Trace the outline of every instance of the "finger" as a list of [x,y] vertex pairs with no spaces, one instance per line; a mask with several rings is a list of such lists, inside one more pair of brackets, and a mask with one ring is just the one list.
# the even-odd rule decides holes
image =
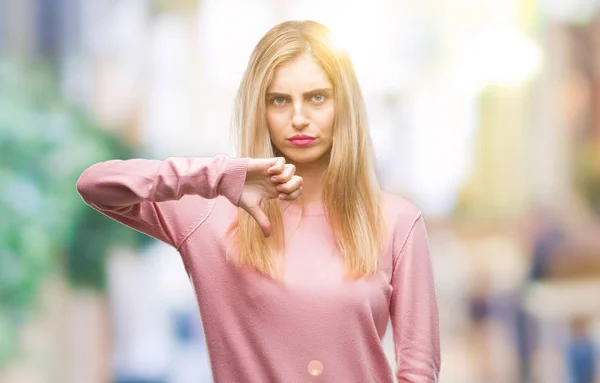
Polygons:
[[280,183],[284,183],[290,180],[295,173],[296,167],[292,164],[286,164],[285,163],[284,168],[280,175],[272,176],[270,181]]
[[257,206],[248,209],[248,212],[254,219],[256,221],[266,237],[270,237],[270,222],[268,218],[264,212],[260,209],[261,208]]
[[282,193],[277,197],[282,200],[288,200],[288,201],[297,199],[302,193],[302,187],[301,185],[298,189],[293,192],[289,194]]
[[290,194],[291,193],[298,189],[302,184],[303,183],[303,179],[299,176],[293,176],[290,180],[284,183],[280,184],[276,186],[276,190],[280,193]]
[[268,173],[274,175],[280,174],[283,171],[285,163],[285,159],[282,157],[278,157],[273,165],[268,169]]
[[285,159],[282,157],[278,157],[275,162],[268,170],[268,174],[275,175],[279,174],[283,171],[285,163]]

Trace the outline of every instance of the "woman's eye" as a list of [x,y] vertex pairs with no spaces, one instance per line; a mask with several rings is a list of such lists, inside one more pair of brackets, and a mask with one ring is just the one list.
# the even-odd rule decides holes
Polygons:
[[322,94],[318,94],[318,95],[313,96],[312,100],[314,101],[312,102],[320,103],[324,102],[326,97]]
[[286,100],[284,98],[280,97],[277,97],[273,99],[272,102],[274,105],[281,105],[285,104]]

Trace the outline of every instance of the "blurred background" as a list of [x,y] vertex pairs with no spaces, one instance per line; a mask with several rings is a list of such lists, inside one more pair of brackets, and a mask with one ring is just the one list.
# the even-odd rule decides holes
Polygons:
[[[385,188],[413,200],[423,210],[429,228],[441,318],[443,383],[600,383],[598,347],[600,339],[600,0],[253,0],[0,0],[0,383],[174,383],[211,382],[201,325],[194,297],[178,254],[171,248],[118,225],[84,205],[74,189],[79,174],[94,162],[115,158],[232,155],[228,135],[233,97],[250,53],[259,38],[276,23],[289,19],[313,19],[328,25],[350,52],[366,98],[381,180]],[[393,352],[389,330],[384,341],[392,362]]]

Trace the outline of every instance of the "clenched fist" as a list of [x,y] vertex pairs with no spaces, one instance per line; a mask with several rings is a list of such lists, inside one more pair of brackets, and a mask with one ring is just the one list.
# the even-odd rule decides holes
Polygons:
[[285,159],[281,157],[275,158],[251,159],[248,164],[245,184],[239,202],[239,206],[249,213],[256,220],[266,237],[270,236],[270,223],[266,215],[261,209],[261,204],[264,200],[276,198],[284,200],[293,200],[299,197],[302,191],[302,185],[303,179],[299,176],[295,175],[295,166],[292,164],[286,164]]

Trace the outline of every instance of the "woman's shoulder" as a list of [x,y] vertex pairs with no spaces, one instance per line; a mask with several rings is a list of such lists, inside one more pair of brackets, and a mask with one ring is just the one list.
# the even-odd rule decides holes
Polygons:
[[419,207],[412,201],[405,196],[387,191],[382,191],[382,198],[384,214],[388,223],[390,229],[396,236],[398,235],[402,236],[409,233],[416,221],[421,217],[422,213]]
[[421,214],[420,208],[412,201],[402,195],[383,190],[381,194],[382,196],[383,208],[387,215],[395,216],[399,219],[407,219],[413,221],[417,219]]
[[382,193],[383,205],[388,227],[387,229],[391,240],[391,247],[393,254],[398,254],[412,233],[415,227],[423,228],[424,226],[417,224],[423,215],[419,207],[411,200],[401,195],[384,191]]

